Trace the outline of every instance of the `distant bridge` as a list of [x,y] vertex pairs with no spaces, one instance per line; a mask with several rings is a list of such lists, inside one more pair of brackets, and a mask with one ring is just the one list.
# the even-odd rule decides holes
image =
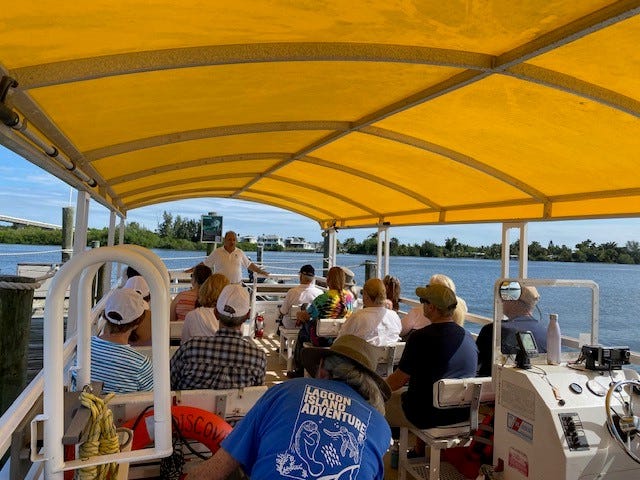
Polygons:
[[50,229],[54,230],[63,228],[59,225],[42,222],[35,221],[8,216],[4,215],[0,215],[0,222],[10,223],[16,225],[34,226],[46,229]]

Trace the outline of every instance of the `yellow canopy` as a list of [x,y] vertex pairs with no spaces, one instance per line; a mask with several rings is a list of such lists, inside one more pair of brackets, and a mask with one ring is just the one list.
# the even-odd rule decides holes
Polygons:
[[[229,3],[199,0],[98,0],[86,1],[34,0],[6,3],[0,11],[0,73],[19,82],[8,89],[4,103],[21,121],[12,128],[0,125],[0,142],[124,215],[130,209],[174,200],[201,197],[234,198],[278,206],[318,221],[321,227],[431,224],[640,216],[640,1],[571,0],[328,0],[235,0]],[[94,181],[83,182],[63,166],[69,161],[47,156],[17,129],[25,123],[39,140],[53,146]]]

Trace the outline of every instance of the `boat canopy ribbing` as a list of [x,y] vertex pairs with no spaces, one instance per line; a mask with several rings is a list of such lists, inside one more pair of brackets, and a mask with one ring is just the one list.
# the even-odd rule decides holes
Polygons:
[[[131,209],[175,200],[205,197],[231,198],[273,205],[316,220],[321,228],[524,221],[640,216],[640,1],[566,0],[470,1],[390,0],[237,0],[233,2],[118,0],[82,2],[34,1],[8,2],[1,10],[0,73],[18,83],[4,82],[0,142],[46,170],[85,191],[102,204],[124,215]],[[32,137],[51,147],[45,154]]]

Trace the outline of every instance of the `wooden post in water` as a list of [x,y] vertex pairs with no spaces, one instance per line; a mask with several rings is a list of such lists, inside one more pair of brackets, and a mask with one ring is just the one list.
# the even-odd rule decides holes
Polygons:
[[74,218],[74,207],[63,207],[62,224],[62,257],[61,261],[64,263],[71,258],[73,250],[73,240]]
[[377,264],[375,261],[369,260],[365,260],[365,282],[370,279],[373,278],[377,278]]
[[18,276],[0,276],[0,416],[4,413],[26,386],[27,374],[27,358],[29,338],[31,323],[33,295],[37,284],[34,278]]

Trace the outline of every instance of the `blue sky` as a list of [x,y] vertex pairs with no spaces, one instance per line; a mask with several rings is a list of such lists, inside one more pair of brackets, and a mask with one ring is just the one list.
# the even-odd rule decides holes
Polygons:
[[[317,223],[299,215],[271,207],[249,202],[210,198],[167,203],[129,211],[127,221],[135,221],[154,231],[162,218],[163,210],[188,218],[199,219],[201,215],[212,211],[223,216],[224,230],[232,229],[243,235],[278,234],[282,236],[302,236],[311,241],[321,241],[321,234]],[[57,224],[61,223],[62,207],[69,205],[75,206],[75,191],[60,180],[0,146],[0,214]],[[575,244],[587,239],[600,243],[612,241],[622,245],[631,240],[640,241],[640,218],[629,219],[550,222],[529,223],[529,238],[546,246],[550,240],[559,245],[564,244],[573,248]],[[402,243],[421,243],[426,239],[442,246],[446,238],[456,237],[459,242],[476,246],[501,243],[501,228],[499,224],[415,227],[400,227],[391,229],[391,235],[398,238]],[[93,201],[89,219],[91,227],[101,228],[108,225],[109,217],[108,210]],[[342,240],[352,237],[359,241],[374,233],[373,229],[340,230],[338,238]]]

